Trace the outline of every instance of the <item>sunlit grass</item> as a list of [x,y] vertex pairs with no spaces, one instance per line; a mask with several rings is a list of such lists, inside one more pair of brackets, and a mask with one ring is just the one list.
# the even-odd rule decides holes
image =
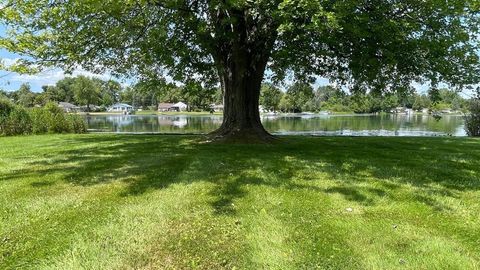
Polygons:
[[0,138],[0,269],[191,269],[302,269],[480,269],[480,140],[453,138],[332,138],[284,137],[280,143],[273,145],[227,145],[202,143],[201,137],[182,136],[51,135],[41,136]]

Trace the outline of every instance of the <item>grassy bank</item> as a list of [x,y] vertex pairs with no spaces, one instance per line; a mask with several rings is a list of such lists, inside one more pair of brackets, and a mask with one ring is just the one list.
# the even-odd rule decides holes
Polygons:
[[175,136],[57,135],[0,138],[0,269],[162,269],[166,268],[233,269],[312,269],[479,269],[480,262],[480,140],[445,138],[330,138],[285,137],[279,145],[215,145],[200,143],[198,137]]

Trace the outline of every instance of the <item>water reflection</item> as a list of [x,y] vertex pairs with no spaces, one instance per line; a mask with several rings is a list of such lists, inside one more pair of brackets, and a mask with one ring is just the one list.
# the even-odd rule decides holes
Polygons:
[[[356,136],[443,136],[447,135],[458,136],[465,136],[463,117],[459,116],[445,116],[438,121],[427,115],[298,115],[284,115],[280,116],[265,116],[261,118],[266,129],[275,134],[287,134]],[[97,132],[138,133],[207,133],[219,127],[222,121],[222,117],[213,115],[199,116],[175,115],[177,116],[159,115],[132,116],[124,115],[100,115],[96,116],[86,116],[89,130]]]
[[206,133],[215,129],[221,124],[222,120],[221,116],[187,116],[147,115],[143,116],[129,115],[98,115],[94,116],[86,116],[86,119],[89,130],[97,132],[116,132],[121,133],[130,132],[139,133],[143,132],[152,133]]

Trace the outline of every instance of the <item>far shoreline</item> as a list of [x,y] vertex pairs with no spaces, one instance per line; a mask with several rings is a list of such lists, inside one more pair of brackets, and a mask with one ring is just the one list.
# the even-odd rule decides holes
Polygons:
[[[223,116],[223,112],[215,112],[211,113],[206,111],[202,112],[164,112],[154,111],[148,110],[150,111],[137,111],[133,114],[126,115],[121,112],[84,112],[72,113],[75,114],[89,116],[148,116],[152,115],[165,116]],[[399,114],[383,112],[377,113],[365,113],[343,112],[331,112],[327,113],[317,112],[319,113],[311,112],[303,112],[301,113],[260,113],[261,116],[266,117],[286,117],[293,116],[291,117],[300,116],[366,116],[380,116],[384,115],[407,116],[432,116],[432,114],[421,113],[421,112],[410,114]],[[464,114],[456,112],[457,113],[442,113],[441,116],[464,116]]]

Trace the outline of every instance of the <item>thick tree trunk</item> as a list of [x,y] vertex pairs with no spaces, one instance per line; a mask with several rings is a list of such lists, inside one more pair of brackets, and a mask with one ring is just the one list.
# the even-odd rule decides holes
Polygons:
[[238,55],[236,59],[229,65],[225,68],[221,69],[220,75],[224,94],[224,103],[223,122],[220,128],[210,134],[212,139],[216,141],[257,143],[268,142],[274,141],[275,137],[267,132],[261,123],[259,109],[259,101],[260,91],[266,65],[266,61],[259,61],[259,63],[253,64],[248,61],[249,57],[245,55]]
[[[219,129],[211,133],[211,137],[217,141],[257,143],[274,141],[275,137],[265,130],[260,120],[259,105],[259,100],[261,85],[266,67],[277,35],[277,26],[268,19],[260,22],[252,18],[247,9],[231,9],[228,14],[219,13],[218,23],[224,21],[224,17],[235,18],[230,24],[219,23],[218,28],[220,41],[213,51],[212,56],[217,66],[218,74],[224,93],[224,102],[223,123]],[[233,37],[225,40],[228,36],[223,35],[224,32],[231,32]]]

